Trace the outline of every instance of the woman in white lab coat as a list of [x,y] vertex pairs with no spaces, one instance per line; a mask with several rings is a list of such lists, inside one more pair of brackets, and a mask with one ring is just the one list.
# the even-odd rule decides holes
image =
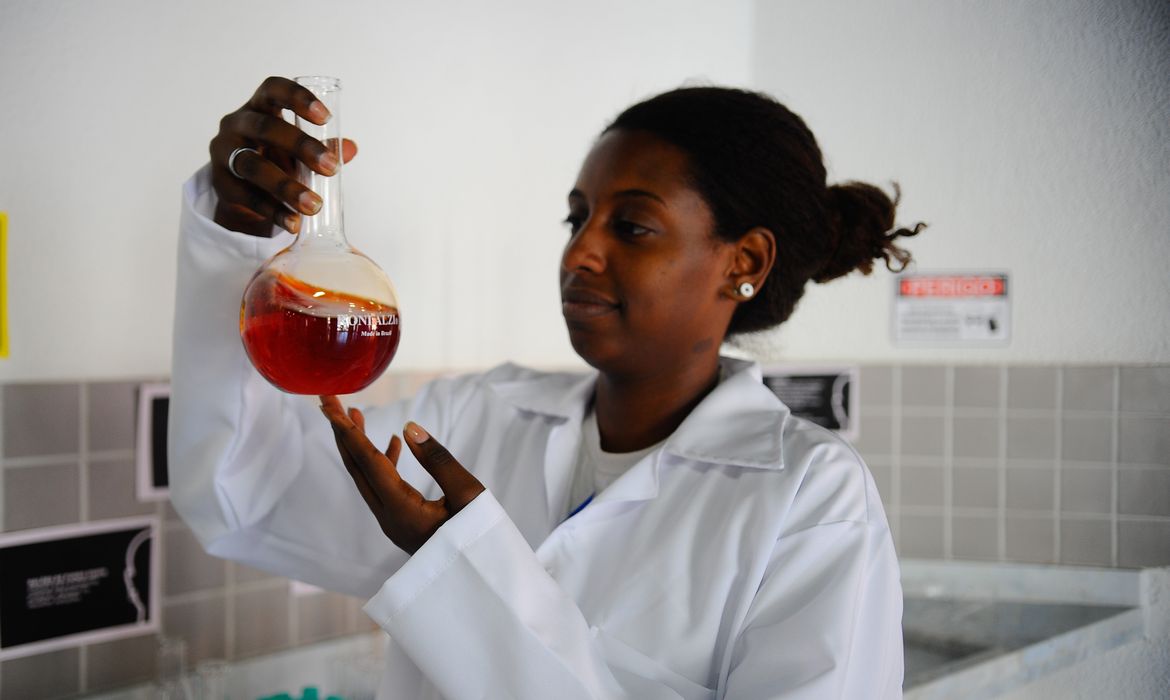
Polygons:
[[[567,240],[560,264],[563,310],[572,346],[595,371],[584,374],[541,373],[512,365],[433,382],[408,401],[347,411],[334,396],[315,400],[280,393],[250,368],[237,336],[239,294],[258,265],[285,244],[300,217],[316,209],[311,195],[289,175],[294,158],[327,175],[337,167],[325,148],[278,118],[282,107],[319,122],[328,116],[310,93],[290,81],[272,78],[243,108],[225,118],[211,146],[212,162],[185,185],[179,260],[170,438],[171,492],[176,507],[211,553],[370,600],[364,609],[390,636],[380,698],[891,698],[902,694],[901,595],[892,541],[873,479],[853,448],[832,433],[793,416],[761,382],[758,365],[718,355],[726,336],[773,327],[789,316],[809,279],[820,282],[909,256],[892,241],[919,230],[894,229],[895,200],[861,182],[827,187],[820,151],[800,118],[764,95],[722,88],[684,88],[627,109],[596,141],[568,195]],[[236,175],[227,169],[228,156],[242,146],[257,147],[236,157]]]

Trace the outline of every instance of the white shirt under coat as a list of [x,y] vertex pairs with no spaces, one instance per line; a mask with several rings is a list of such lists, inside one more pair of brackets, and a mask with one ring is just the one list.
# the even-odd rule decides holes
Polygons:
[[[564,523],[584,414],[597,374],[543,373],[507,364],[485,373],[432,381],[410,400],[364,409],[370,439],[381,446],[410,419],[434,434],[488,488],[410,557],[387,541],[340,462],[330,429],[312,397],[292,397],[273,388],[251,368],[238,337],[240,295],[258,265],[292,239],[286,234],[265,240],[228,231],[210,221],[214,200],[206,167],[185,184],[181,227],[169,443],[170,493],[177,509],[210,553],[368,600],[364,610],[391,636],[379,698],[658,699],[900,698],[903,672],[899,573],[892,540],[873,479],[853,448],[831,432],[793,416],[762,382],[758,365],[723,358],[723,379],[663,444],[598,493],[588,507]],[[437,488],[405,449],[398,467],[405,478],[433,498]]]

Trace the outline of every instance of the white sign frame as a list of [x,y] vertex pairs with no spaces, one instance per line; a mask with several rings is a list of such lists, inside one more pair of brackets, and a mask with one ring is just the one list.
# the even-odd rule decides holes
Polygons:
[[143,383],[139,387],[137,415],[136,452],[136,466],[137,478],[136,495],[138,500],[142,502],[164,501],[169,499],[169,488],[161,488],[154,485],[152,457],[152,405],[155,398],[170,398],[170,383]]
[[76,633],[7,648],[0,648],[0,661],[4,661],[89,644],[109,641],[159,632],[161,608],[161,518],[157,516],[140,516],[42,528],[0,534],[0,549],[27,544],[81,537],[109,532],[146,528],[150,528],[150,590],[149,619],[145,622]]
[[[1010,270],[952,270],[907,271],[893,276],[891,289],[890,340],[893,345],[900,348],[923,348],[944,349],[967,348],[1004,348],[1010,346],[1013,333],[1012,305],[1013,293],[1013,276]],[[901,333],[900,320],[902,316],[901,309],[904,304],[956,304],[982,305],[1002,304],[1002,317],[1003,337],[986,339],[972,338],[904,338]],[[901,297],[899,293],[902,280],[909,277],[1000,277],[1004,278],[1005,292],[999,300],[962,297],[913,300]]]
[[852,443],[856,441],[860,434],[860,367],[856,365],[813,365],[781,363],[766,365],[761,368],[763,377],[775,375],[796,376],[808,376],[829,375],[848,376],[852,388],[846,408],[848,421],[844,428],[832,431]]

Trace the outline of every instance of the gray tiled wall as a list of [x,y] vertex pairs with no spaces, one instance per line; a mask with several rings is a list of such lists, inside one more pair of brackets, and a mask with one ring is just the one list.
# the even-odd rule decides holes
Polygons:
[[901,556],[1106,566],[1127,568],[1170,564],[1170,366],[1083,367],[923,366],[863,366],[861,377],[861,435],[856,444],[877,479]]
[[[861,378],[861,434],[857,446],[875,473],[901,556],[1135,567],[1170,564],[1170,367],[863,366]],[[136,501],[134,490],[135,383],[7,385],[0,390],[0,528],[6,531],[153,513],[163,519],[163,634],[185,638],[192,663],[211,658],[237,659],[374,628],[355,600],[331,593],[292,596],[287,580],[206,555],[169,505]],[[0,662],[0,696],[27,699],[62,697],[149,680],[153,675],[156,637],[144,636]],[[382,399],[410,394],[430,375],[402,375],[387,383]]]
[[[134,442],[137,381],[112,383],[7,385],[0,388],[0,530],[9,531],[156,513],[161,520],[162,584],[161,620],[164,635],[186,639],[190,665],[211,658],[234,660],[375,628],[360,609],[362,601],[326,592],[293,597],[288,580],[206,555],[169,504],[136,500]],[[27,700],[67,697],[152,680],[158,637],[146,635],[0,662],[0,697]]]

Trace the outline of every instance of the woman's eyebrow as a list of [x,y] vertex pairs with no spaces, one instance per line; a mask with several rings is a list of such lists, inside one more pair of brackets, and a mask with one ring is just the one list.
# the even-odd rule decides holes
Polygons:
[[664,205],[667,203],[659,196],[648,191],[637,189],[627,189],[615,193],[614,197],[627,197],[650,198]]
[[[667,203],[659,196],[649,191],[638,189],[626,189],[614,193],[613,197],[626,197],[649,198],[654,200],[664,205]],[[567,199],[571,201],[575,199],[585,199],[585,195],[580,190],[574,189],[568,193]]]

